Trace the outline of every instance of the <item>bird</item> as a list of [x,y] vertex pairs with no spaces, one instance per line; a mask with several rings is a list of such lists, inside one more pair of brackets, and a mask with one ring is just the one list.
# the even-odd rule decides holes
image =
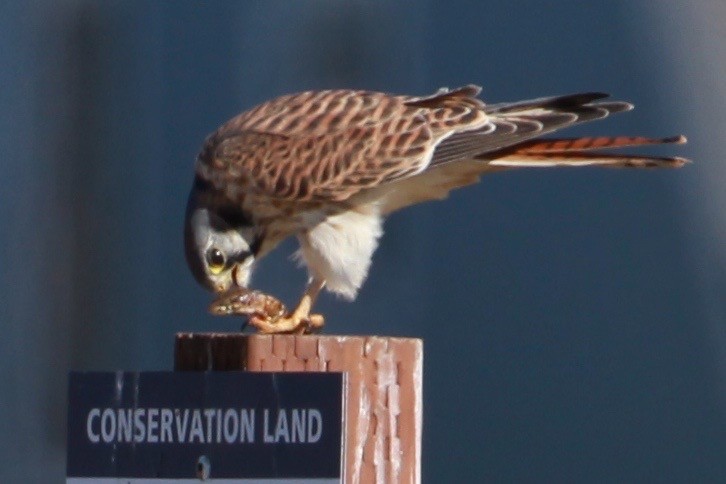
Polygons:
[[687,142],[683,135],[669,137],[615,136],[552,138],[543,135],[633,109],[632,103],[610,100],[608,93],[592,92],[538,98],[522,101],[487,104],[479,98],[481,88],[475,84],[454,89],[442,88],[430,96],[413,96],[361,90],[318,90],[285,95],[269,100],[232,118],[207,137],[195,162],[194,179],[185,210],[184,237],[186,260],[197,282],[221,296],[237,288],[248,288],[255,264],[288,237],[296,237],[300,246],[294,257],[307,268],[309,279],[295,310],[260,330],[272,333],[300,333],[309,330],[313,306],[322,288],[347,300],[354,300],[368,274],[373,254],[383,233],[383,219],[391,213],[421,202],[444,199],[452,190],[476,183],[482,175],[507,170],[528,168],[597,166],[623,168],[678,168],[689,162],[686,158],[618,154],[606,149]]

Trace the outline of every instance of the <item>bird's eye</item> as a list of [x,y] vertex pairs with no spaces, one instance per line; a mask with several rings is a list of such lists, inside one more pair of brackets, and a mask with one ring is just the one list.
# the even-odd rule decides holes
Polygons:
[[215,275],[219,274],[225,267],[226,263],[226,257],[222,251],[215,247],[212,247],[207,250],[206,255],[206,261],[208,266],[211,273]]

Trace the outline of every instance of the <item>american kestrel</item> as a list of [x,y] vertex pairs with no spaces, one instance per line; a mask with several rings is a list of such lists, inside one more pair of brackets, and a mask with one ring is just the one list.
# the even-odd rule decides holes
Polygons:
[[678,157],[656,157],[603,153],[597,149],[668,143],[685,143],[685,136],[655,139],[640,137],[596,137],[541,139],[542,135],[633,108],[628,102],[604,100],[606,93],[586,93],[488,105],[479,99],[480,87],[470,85],[454,90],[442,89],[430,96],[419,97],[353,90],[312,91],[278,97],[234,117],[207,138],[196,162],[196,173],[187,208],[185,224],[185,247],[188,264],[199,283],[216,292],[227,294],[235,288],[247,288],[255,263],[288,237],[297,236],[300,246],[297,256],[309,271],[309,281],[297,309],[262,329],[267,332],[295,332],[310,325],[310,310],[321,288],[353,301],[367,275],[386,215],[413,204],[445,198],[450,191],[477,182],[481,175],[502,170],[527,167],[576,166],[636,167],[679,167],[688,161]]

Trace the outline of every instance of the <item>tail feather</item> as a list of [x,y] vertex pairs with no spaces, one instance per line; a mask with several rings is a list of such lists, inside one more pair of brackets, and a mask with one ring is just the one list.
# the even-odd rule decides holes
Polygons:
[[593,137],[546,139],[529,140],[495,154],[487,154],[479,159],[488,160],[487,166],[493,166],[511,168],[569,166],[598,166],[620,168],[678,168],[688,163],[687,159],[679,157],[664,157],[606,153],[592,150],[664,144],[686,144],[686,136],[680,135],[663,138],[631,137],[626,136],[610,137]]
[[591,137],[569,138],[545,139],[537,139],[522,143],[517,146],[517,153],[538,153],[553,152],[576,151],[585,151],[602,148],[615,148],[639,146],[665,144],[686,144],[687,138],[682,135],[663,138],[631,137],[627,136],[607,137]]
[[[572,166],[597,166],[613,168],[679,168],[691,161],[684,158],[623,154],[607,151],[620,148],[686,143],[686,137],[681,135],[661,138],[633,136],[561,138],[540,138],[561,129],[633,109],[633,104],[621,101],[606,101],[607,94],[594,92],[570,95],[550,97],[511,103],[490,104],[484,107],[490,122],[477,129],[452,132],[437,144],[426,170],[418,174],[366,192],[360,199],[381,201],[380,210],[383,215],[423,201],[445,198],[450,191],[477,182],[482,175],[516,168]],[[433,97],[412,100],[409,105],[428,108],[436,107],[442,92]],[[473,87],[458,91],[447,92],[446,96],[476,95]]]
[[[666,138],[624,137],[597,137],[546,139],[540,137],[561,129],[581,123],[605,118],[612,114],[631,110],[634,105],[621,101],[607,101],[604,93],[594,92],[550,97],[517,102],[488,105],[484,107],[490,121],[482,128],[455,132],[442,139],[436,147],[428,167],[435,168],[450,163],[470,159],[486,161],[489,166],[551,166],[573,164],[577,158],[579,164],[603,164],[618,165],[614,160],[625,159],[620,166],[645,166],[646,157],[636,156],[615,157],[611,155],[579,156],[573,153],[602,148],[613,148],[670,143],[685,144],[685,137],[681,136]],[[549,154],[547,160],[535,164],[533,155]],[[553,163],[559,155],[566,158],[562,163]],[[674,165],[679,165],[681,159],[675,159]],[[455,90],[446,95],[459,95]],[[663,165],[654,161],[652,166]],[[595,159],[608,161],[595,163]],[[428,100],[415,101],[428,103]],[[513,163],[516,158],[520,164]]]
[[658,157],[623,155],[617,155],[595,152],[571,151],[552,152],[530,153],[526,152],[516,153],[489,161],[488,166],[515,168],[536,167],[542,168],[560,166],[599,166],[617,168],[679,168],[691,161],[680,157]]

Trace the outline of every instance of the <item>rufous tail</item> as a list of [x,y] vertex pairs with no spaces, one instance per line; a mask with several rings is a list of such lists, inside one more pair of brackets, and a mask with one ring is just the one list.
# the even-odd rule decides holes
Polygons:
[[596,137],[537,139],[521,143],[495,156],[487,153],[486,158],[493,158],[487,165],[513,168],[528,167],[576,166],[599,166],[619,168],[678,168],[691,161],[680,157],[661,157],[605,153],[592,150],[664,144],[686,144],[686,137],[681,135],[671,137],[661,138],[631,137],[622,136],[612,137]]

